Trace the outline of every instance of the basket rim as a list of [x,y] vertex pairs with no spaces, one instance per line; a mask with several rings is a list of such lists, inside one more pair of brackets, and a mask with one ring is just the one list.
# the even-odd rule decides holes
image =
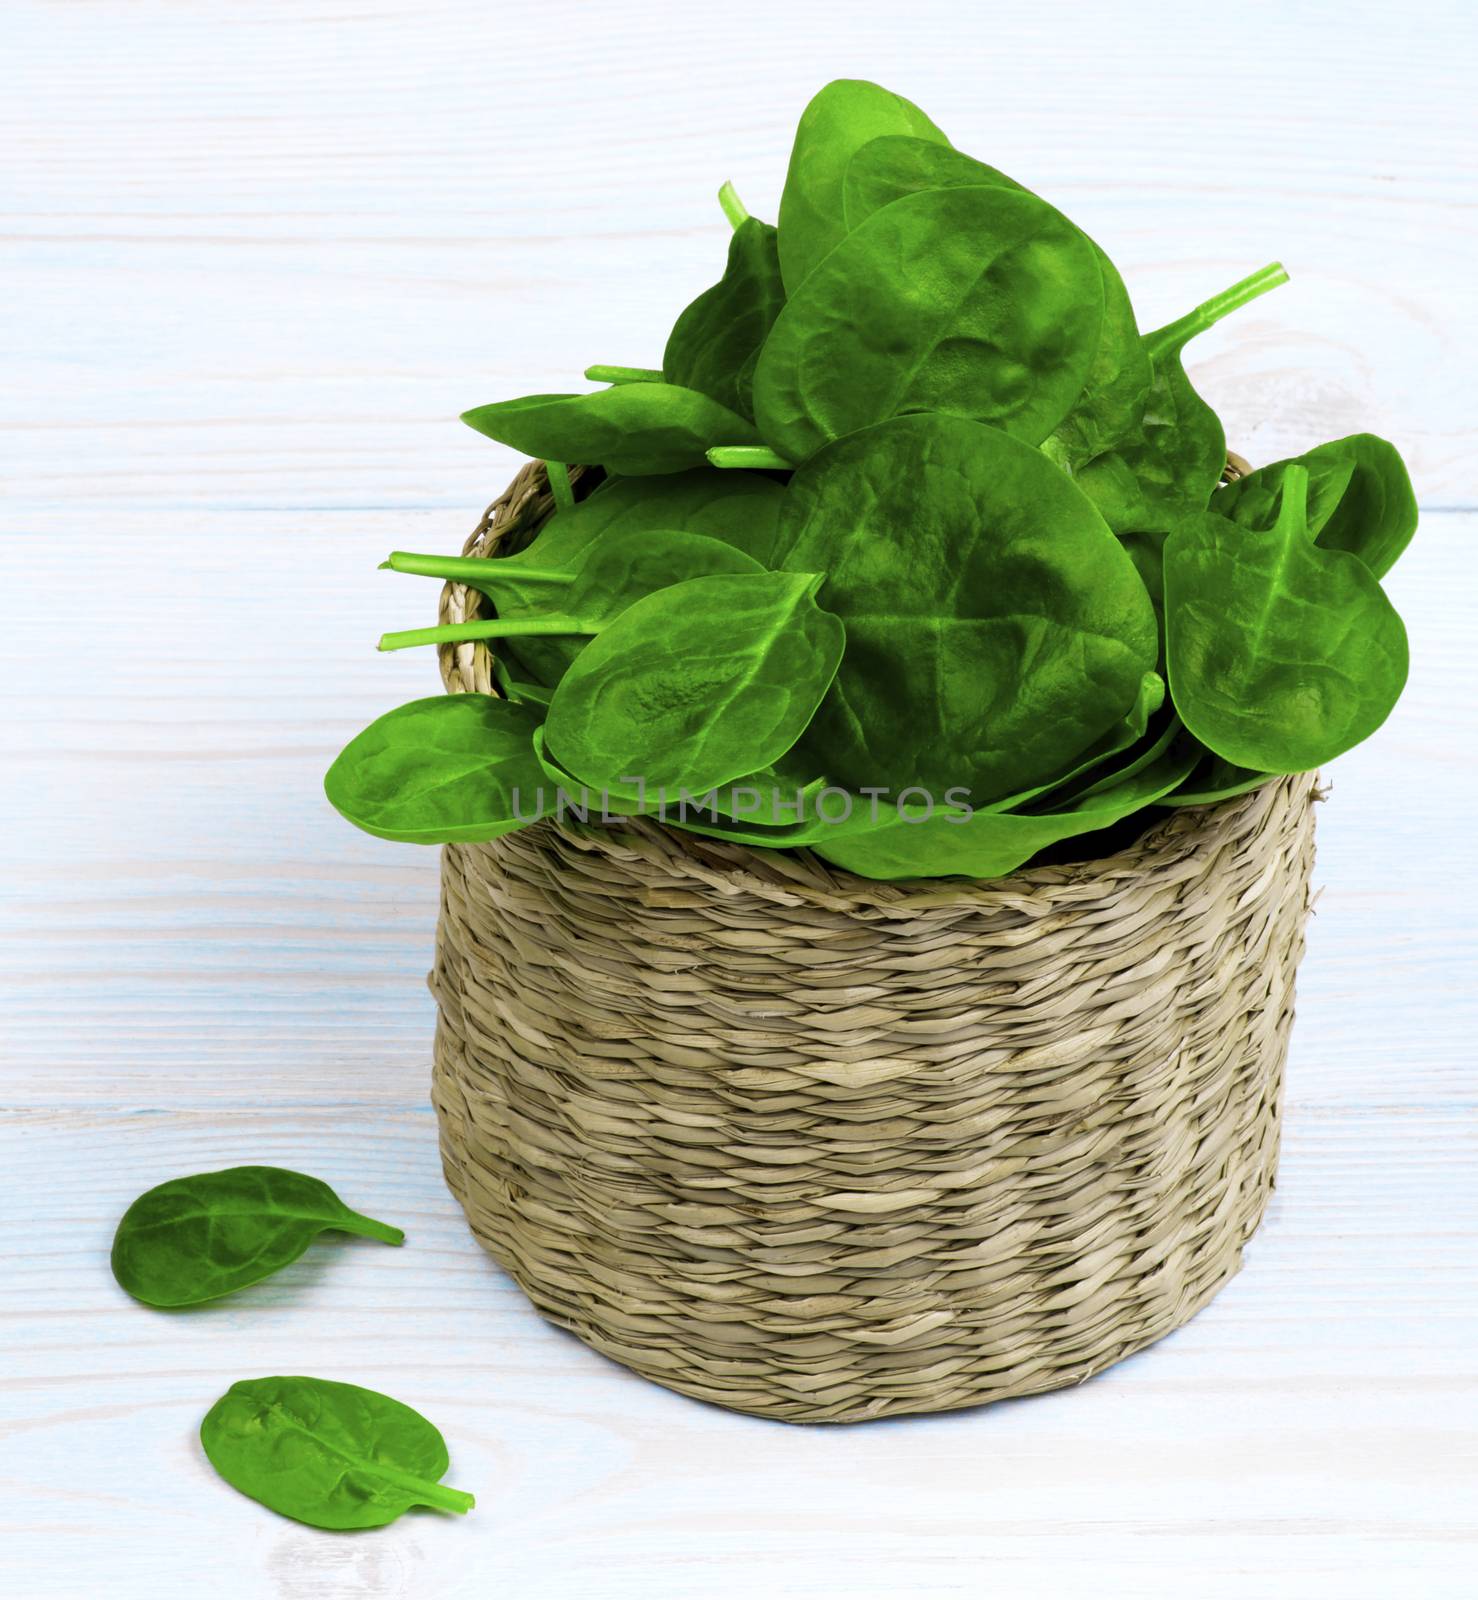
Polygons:
[[[962,877],[871,879],[828,863],[806,847],[769,848],[716,839],[648,817],[621,817],[608,823],[546,818],[520,832],[562,841],[568,848],[603,854],[617,867],[637,857],[675,885],[697,879],[720,891],[828,908],[892,912],[953,905],[972,908],[1066,902],[1102,894],[1106,881],[1141,879],[1147,874],[1179,871],[1190,857],[1215,855],[1228,841],[1255,829],[1267,807],[1308,790],[1316,801],[1324,798],[1317,771],[1279,776],[1244,794],[1202,806],[1175,808],[1120,850],[1086,860],[1024,866],[993,880]],[[527,461],[485,513],[464,546],[464,555],[489,557],[500,542],[543,522],[555,509],[543,461]],[[482,643],[439,647],[441,673],[448,692],[499,692],[489,669],[493,653]],[[439,609],[442,622],[470,620],[480,615],[484,596],[458,582],[445,584]],[[1228,452],[1228,480],[1250,471],[1242,458]],[[576,485],[593,469],[571,466],[571,481]],[[446,846],[457,849],[497,849],[498,840],[489,844]]]

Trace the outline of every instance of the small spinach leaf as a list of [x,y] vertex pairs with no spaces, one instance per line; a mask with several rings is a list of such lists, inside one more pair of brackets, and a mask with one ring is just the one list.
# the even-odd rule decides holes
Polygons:
[[785,300],[779,264],[776,229],[751,217],[741,222],[731,237],[726,270],[721,280],[694,300],[679,317],[668,340],[663,359],[663,376],[668,383],[699,391],[751,423],[753,419],[752,380],[755,360]]
[[1384,576],[1408,545],[1417,527],[1418,509],[1407,470],[1396,448],[1378,435],[1358,434],[1316,447],[1303,455],[1258,469],[1228,486],[1216,496],[1216,511],[1245,526],[1264,528],[1275,522],[1285,469],[1291,465],[1303,466],[1309,475],[1308,530],[1321,548],[1347,551],[1358,556],[1377,579]]
[[947,144],[947,139],[926,115],[910,101],[866,80],[835,80],[816,94],[800,117],[779,210],[779,256],[787,291],[793,294],[815,266],[846,234],[843,187],[848,164],[856,151],[873,138],[890,134],[910,135]]
[[893,416],[913,412],[941,412],[988,422],[1035,445],[1065,418],[1082,389],[1095,355],[1103,311],[1103,288],[1092,245],[1066,219],[1025,191],[982,187],[930,190],[906,196],[874,213],[844,238],[793,293],[774,325],[755,368],[754,397],[758,425],[768,443],[792,461],[803,462],[827,442]]
[[350,1210],[322,1180],[285,1169],[265,1166],[243,1166],[174,1179],[145,1192],[128,1207],[115,1232],[110,1263],[116,1280],[134,1298],[154,1307],[169,1308],[207,1302],[262,1280],[300,1257],[321,1231],[334,1230],[369,1237],[394,1246],[404,1242],[401,1230]]
[[377,719],[346,745],[324,778],[327,798],[344,817],[365,831],[386,839],[423,844],[487,841],[536,820],[544,811],[534,803],[543,775],[533,750],[532,736],[543,720],[543,708],[480,694],[438,695],[408,703]]
[[759,442],[752,424],[705,394],[669,383],[626,383],[585,394],[534,395],[488,405],[464,413],[462,420],[482,434],[531,456],[605,467],[612,472],[635,475],[673,473],[705,464],[705,452],[710,446]]
[[387,1395],[350,1384],[303,1376],[275,1376],[238,1381],[216,1402],[201,1422],[200,1435],[205,1454],[217,1472],[236,1489],[283,1516],[321,1529],[352,1530],[384,1526],[415,1505],[463,1515],[474,1507],[474,1496],[439,1482],[450,1462],[442,1434],[421,1414]]
[[1164,550],[1166,649],[1171,691],[1177,711],[1189,730],[1217,755],[1238,766],[1267,773],[1309,771],[1366,738],[1385,720],[1400,694],[1407,673],[1407,642],[1402,622],[1364,562],[1346,550],[1325,550],[1309,537],[1306,518],[1308,473],[1302,466],[1284,467],[1278,517],[1270,530],[1244,528],[1210,511],[1185,521],[1167,537]]
[[649,789],[708,791],[777,760],[797,741],[835,675],[845,640],[841,622],[813,598],[820,581],[815,575],[789,572],[701,577],[660,590],[629,607],[584,650],[554,692],[545,727],[546,747],[564,768],[592,787],[616,790],[629,778],[641,778]]

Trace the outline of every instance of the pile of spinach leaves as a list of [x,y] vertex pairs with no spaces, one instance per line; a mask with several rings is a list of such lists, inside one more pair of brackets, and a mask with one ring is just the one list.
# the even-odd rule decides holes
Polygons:
[[390,711],[348,744],[325,778],[331,803],[367,832],[424,843],[487,840],[598,793],[608,815],[656,811],[676,825],[758,846],[814,848],[827,861],[871,877],[1004,874],[1048,848],[1165,806],[1206,804],[1333,758],[1378,728],[1400,695],[1408,668],[1405,633],[1379,582],[1415,531],[1416,503],[1398,452],[1369,434],[1339,440],[1229,482],[1223,426],[1187,377],[1182,358],[1190,340],[1283,280],[1281,266],[1263,268],[1163,328],[1142,333],[1123,279],[1100,247],[1046,200],[954,147],[922,110],[875,84],[843,79],[821,90],[801,117],[775,227],[750,216],[727,183],[719,196],[733,230],[723,275],[677,316],[658,368],[590,367],[594,391],[508,399],[465,413],[473,429],[547,462],[558,509],[525,550],[482,560],[396,553],[392,570],[469,584],[485,598],[479,620],[385,636],[383,648],[495,639],[503,696],[438,696]]

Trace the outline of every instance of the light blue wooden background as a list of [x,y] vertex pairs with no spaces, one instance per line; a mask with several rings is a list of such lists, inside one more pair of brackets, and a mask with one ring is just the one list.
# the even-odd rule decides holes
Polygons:
[[[388,1597],[641,1600],[985,1596],[1371,1600],[1474,1593],[1478,1422],[1478,1143],[1474,1114],[1474,648],[1475,12],[1467,4],[798,4],[196,3],[8,0],[3,35],[4,547],[3,1140],[0,1156],[0,1556],[17,1597]],[[1294,281],[1196,344],[1193,371],[1254,461],[1367,427],[1401,443],[1425,506],[1420,538],[1389,584],[1414,633],[1409,696],[1375,741],[1334,765],[1292,1063],[1282,1184],[1243,1274],[1189,1329],[1080,1389],[984,1412],[852,1430],[796,1430],[725,1414],[651,1388],[544,1326],[471,1242],[440,1179],[427,1092],[435,855],[356,835],[321,800],[320,771],[343,740],[374,714],[437,685],[426,655],[375,656],[378,632],[423,618],[431,592],[374,570],[389,547],[454,549],[516,463],[454,421],[472,403],[575,383],[588,361],[652,362],[674,311],[715,273],[726,235],[712,192],[731,176],[755,212],[773,215],[794,116],[823,80],[874,76],[921,101],[958,142],[1057,200],[1116,256],[1150,326],[1275,257]],[[230,1380],[257,1371],[307,1371],[391,1390],[440,1422],[477,1513],[345,1539],[294,1526],[233,1495],[201,1461],[195,1423]],[[410,1235],[404,1252],[344,1242],[230,1303],[170,1316],[128,1304],[105,1268],[113,1222],[132,1196],[167,1176],[246,1160],[310,1168]]]

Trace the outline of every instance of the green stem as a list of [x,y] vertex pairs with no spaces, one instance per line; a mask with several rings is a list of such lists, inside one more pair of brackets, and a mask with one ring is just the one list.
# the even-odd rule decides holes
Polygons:
[[1181,318],[1145,336],[1144,342],[1147,353],[1153,361],[1165,353],[1178,350],[1193,337],[1207,330],[1232,312],[1289,280],[1289,275],[1280,262],[1268,265],[1206,301]]
[[507,575],[500,572],[496,561],[475,557],[448,557],[396,551],[380,565],[380,569],[463,582],[469,586],[481,588],[490,584],[495,585],[506,576],[521,585],[527,582],[537,585],[541,583],[567,586],[572,580],[570,575],[554,570],[520,566],[515,573]]
[[585,370],[586,381],[616,385],[636,383],[664,382],[664,376],[660,370],[608,365],[593,365]]
[[443,1484],[421,1480],[420,1493],[424,1495],[424,1503],[433,1508],[464,1515],[475,1507],[475,1497],[471,1494]]
[[545,464],[547,477],[557,510],[569,510],[574,508],[575,500],[567,464],[563,462],[546,460]]
[[720,446],[711,448],[706,453],[707,459],[714,467],[785,470],[791,470],[794,464],[768,447],[758,446]]
[[718,192],[719,202],[733,230],[737,230],[750,216],[731,182],[726,180]]
[[343,1229],[358,1235],[375,1239],[387,1244],[399,1246],[404,1242],[405,1235],[401,1229],[378,1221],[359,1213],[350,1213],[342,1222]]
[[599,630],[580,618],[559,615],[527,619],[493,619],[483,622],[469,622],[388,633],[381,637],[378,647],[382,652],[436,644],[469,642],[500,638],[593,634]]
[[1277,532],[1284,538],[1286,548],[1306,531],[1309,473],[1304,465],[1290,464],[1283,470],[1280,506],[1276,523]]

